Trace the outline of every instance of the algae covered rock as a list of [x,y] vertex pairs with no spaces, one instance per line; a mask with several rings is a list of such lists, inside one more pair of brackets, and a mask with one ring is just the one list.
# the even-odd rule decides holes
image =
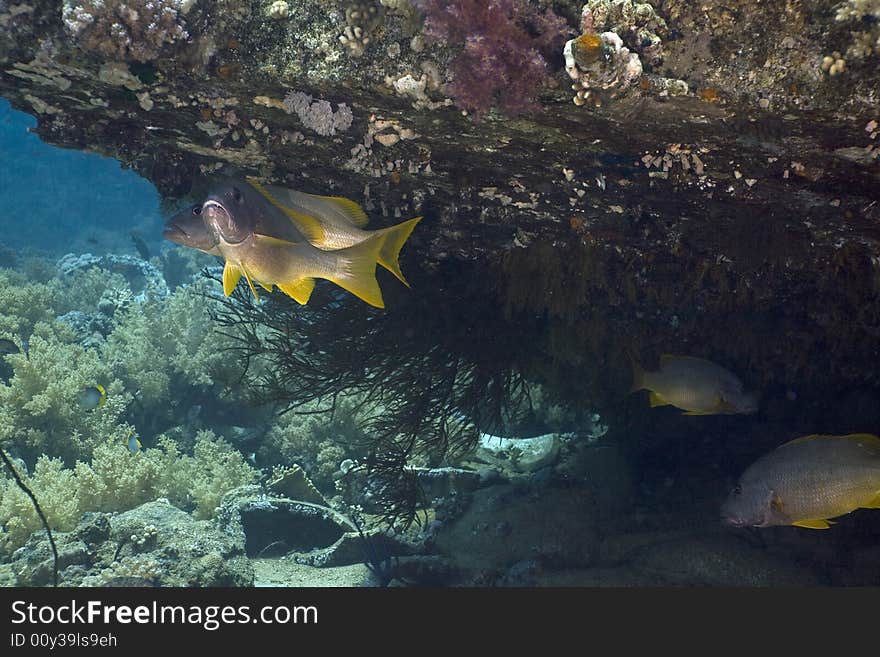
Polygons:
[[593,498],[587,488],[564,489],[544,486],[503,484],[473,492],[473,501],[459,518],[445,523],[436,530],[434,545],[438,552],[452,560],[458,568],[474,571],[499,571],[521,561],[535,559],[549,567],[557,568],[590,565],[596,557],[599,544],[599,532],[593,508]]

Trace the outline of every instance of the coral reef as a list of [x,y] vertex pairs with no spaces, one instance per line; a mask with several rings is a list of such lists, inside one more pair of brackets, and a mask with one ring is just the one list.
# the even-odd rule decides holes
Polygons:
[[[230,445],[209,432],[201,432],[197,435],[192,457],[182,454],[173,440],[159,438],[159,448],[152,448],[133,454],[129,451],[124,435],[96,446],[90,463],[80,461],[72,468],[66,468],[60,459],[43,456],[37,459],[33,474],[24,478],[37,497],[52,528],[58,531],[72,531],[85,512],[105,512],[124,511],[164,496],[181,508],[193,511],[195,517],[202,519],[211,518],[225,492],[254,481],[256,473]],[[20,547],[41,525],[30,501],[11,479],[4,478],[0,483],[0,547],[7,554]]]
[[509,115],[537,109],[537,96],[548,79],[549,69],[547,58],[554,52],[570,30],[565,21],[549,9],[541,10],[523,0],[420,0],[416,4],[425,15],[425,35],[431,43],[443,42],[460,49],[452,63],[454,80],[449,86],[449,91],[458,106],[478,118],[495,105]]
[[343,460],[361,455],[362,450],[356,446],[364,442],[365,436],[354,413],[356,405],[352,400],[341,400],[335,414],[329,418],[319,411],[327,407],[319,403],[308,404],[299,409],[300,413],[290,412],[278,417],[259,446],[257,454],[262,464],[299,464],[322,491],[333,492],[333,475],[337,472]]
[[656,66],[662,62],[662,39],[668,35],[668,27],[666,22],[650,3],[631,0],[590,0],[583,7],[581,13],[581,30],[585,33],[600,33],[611,31],[618,35],[629,50],[638,54],[647,66]]
[[[196,587],[219,586],[251,586],[253,582],[253,568],[244,554],[244,535],[239,532],[221,531],[211,521],[197,520],[165,499],[159,499],[118,514],[88,513],[70,531],[57,534],[62,586],[187,586]],[[16,584],[20,586],[44,586],[50,582],[52,570],[47,541],[36,533],[13,555],[9,568]]]
[[101,256],[95,256],[91,254],[67,254],[58,261],[57,266],[61,274],[69,274],[76,271],[96,268],[123,275],[136,293],[133,300],[137,302],[143,302],[150,298],[163,299],[167,296],[169,291],[163,275],[153,264],[146,260],[128,255],[116,255],[111,253]]
[[157,58],[167,46],[189,38],[185,16],[194,4],[194,0],[65,0],[62,14],[64,24],[82,48],[95,51],[107,57],[123,60],[128,59],[144,62]]
[[[0,385],[0,442],[33,464],[37,454],[46,453],[69,462],[90,457],[94,447],[111,436],[123,436],[134,424],[141,435],[158,433],[175,423],[184,423],[192,407],[213,398],[240,375],[240,365],[223,353],[224,338],[213,333],[204,281],[179,289],[164,301],[132,296],[122,275],[93,267],[75,270],[49,282],[8,285],[0,295],[7,300],[0,317],[5,337],[29,340],[30,352],[6,355]],[[101,384],[107,392],[107,403],[94,410],[83,409],[78,402],[82,389]],[[0,272],[4,280],[20,282],[12,273]],[[73,305],[88,310],[70,310]]]

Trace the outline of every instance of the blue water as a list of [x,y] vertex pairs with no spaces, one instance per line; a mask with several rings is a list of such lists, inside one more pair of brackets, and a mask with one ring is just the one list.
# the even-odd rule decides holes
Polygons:
[[159,197],[153,185],[133,171],[123,169],[118,161],[98,154],[63,149],[45,144],[38,136],[28,131],[37,124],[32,116],[12,109],[8,101],[0,98],[0,228],[0,244],[15,250],[25,249],[43,251],[51,255],[62,255],[69,252],[86,252],[99,253],[110,251],[134,252],[129,236],[129,230],[137,230],[151,247],[160,243],[162,220],[159,208]]

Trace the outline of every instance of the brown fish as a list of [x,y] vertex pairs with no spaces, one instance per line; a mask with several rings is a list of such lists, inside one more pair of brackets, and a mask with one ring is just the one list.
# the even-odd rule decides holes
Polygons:
[[730,525],[761,527],[788,525],[825,530],[832,524],[829,519],[849,513],[858,508],[880,508],[880,438],[870,434],[851,434],[842,436],[826,435],[810,435],[787,442],[759,459],[747,468],[722,506],[721,513],[723,520]]
[[686,411],[685,415],[693,415],[753,413],[757,411],[758,405],[755,395],[744,392],[742,382],[735,374],[715,363],[701,358],[665,354],[660,357],[660,368],[655,371],[645,371],[632,357],[633,375],[632,392],[643,389],[650,390],[650,407],[670,405]]

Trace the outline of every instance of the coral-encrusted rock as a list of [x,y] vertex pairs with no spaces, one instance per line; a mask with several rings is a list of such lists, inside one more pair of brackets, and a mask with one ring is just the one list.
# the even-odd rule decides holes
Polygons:
[[[231,532],[219,532],[211,521],[196,521],[191,515],[173,506],[165,500],[157,500],[118,515],[87,513],[74,531],[54,533],[59,555],[59,585],[71,586],[133,585],[135,580],[150,586],[251,586],[253,581],[253,569],[244,554],[244,537]],[[26,545],[14,552],[11,567],[19,586],[47,586],[53,582],[53,561],[45,532],[35,532]]]

